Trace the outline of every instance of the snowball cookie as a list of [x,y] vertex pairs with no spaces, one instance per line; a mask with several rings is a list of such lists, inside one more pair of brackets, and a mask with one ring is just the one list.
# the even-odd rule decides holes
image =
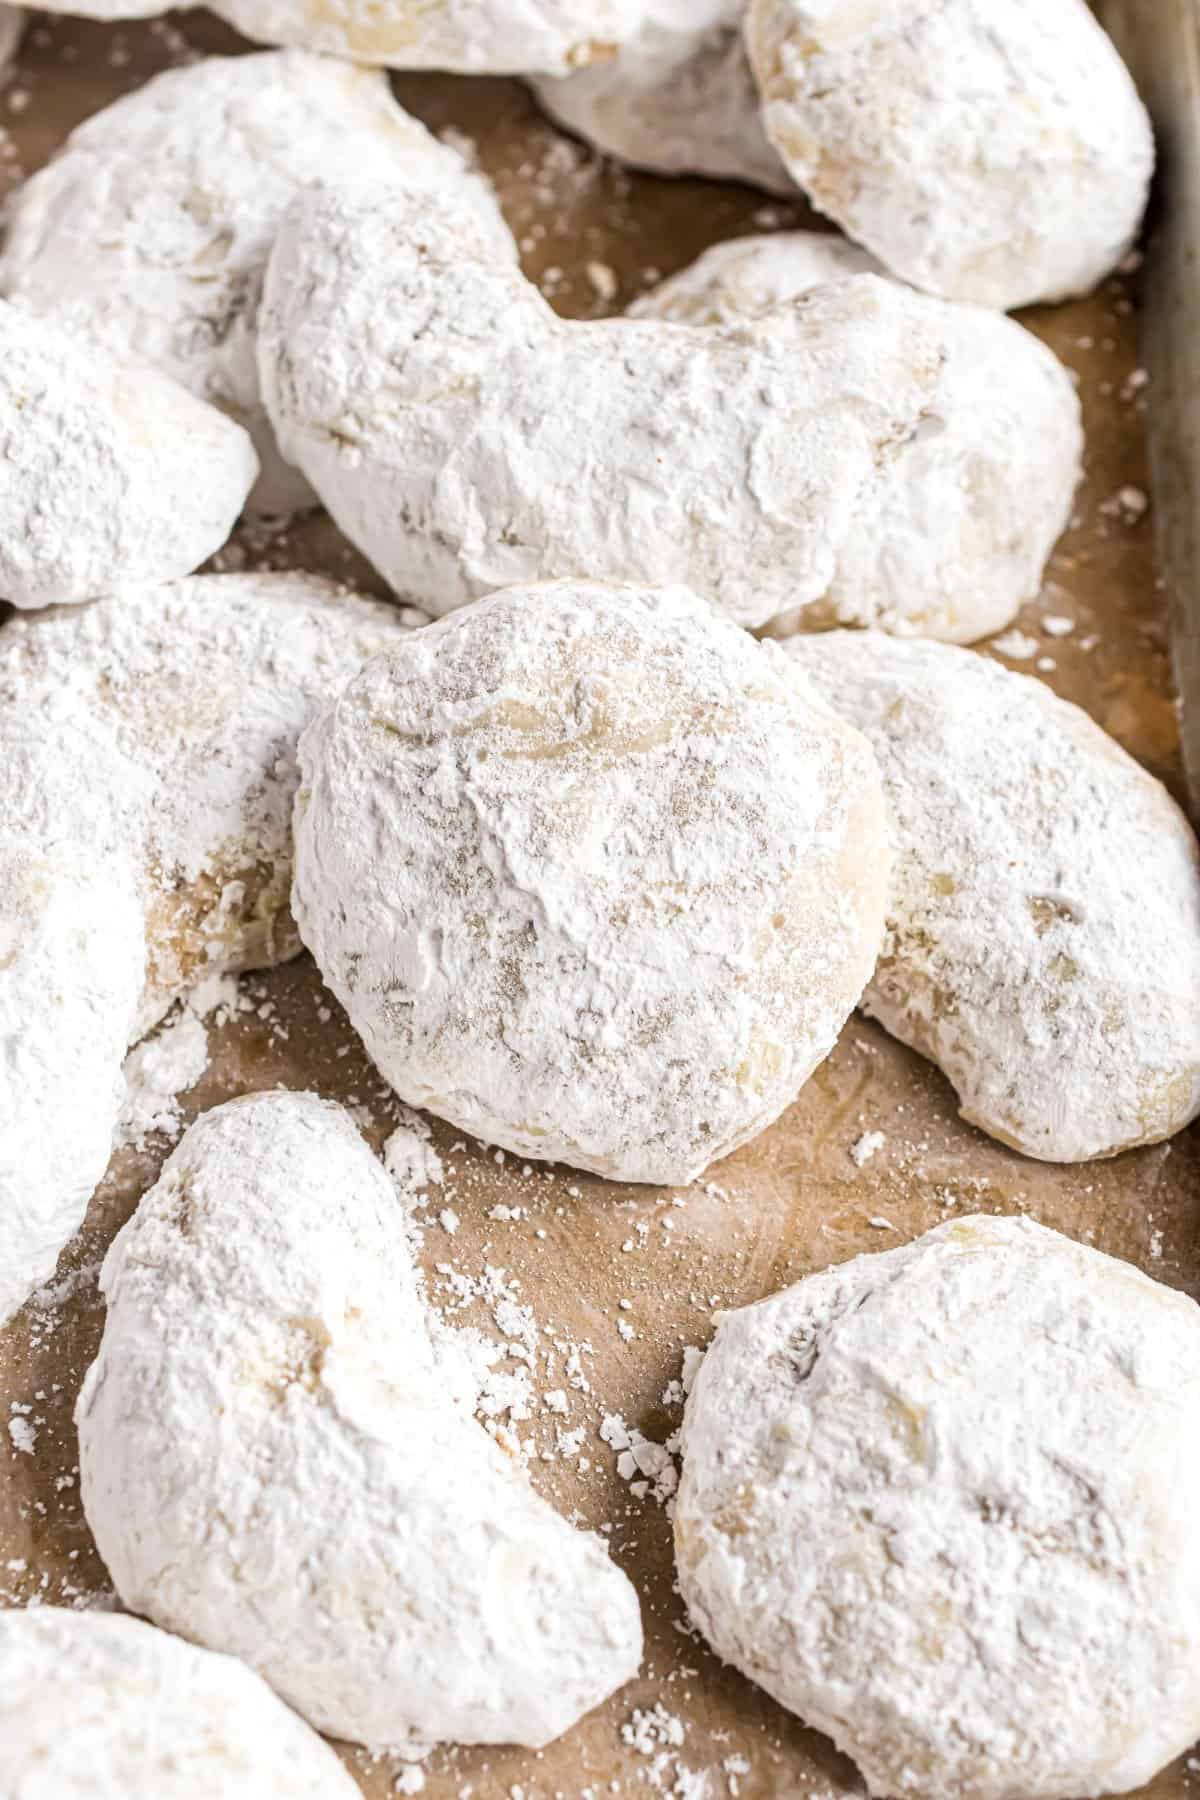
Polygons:
[[775,192],[794,194],[794,186],[764,131],[759,94],[746,55],[741,26],[746,0],[650,0],[642,27],[612,62],[599,63],[564,78],[542,78],[533,83],[539,99],[555,120],[605,152],[632,164],[666,174],[696,174],[747,182]]
[[882,0],[750,0],[746,38],[763,97],[766,129],[792,175],[821,209],[900,277],[936,294],[1002,309],[1087,293],[1118,264],[1136,236],[1146,202],[1154,157],[1151,125],[1126,68],[1083,0]]
[[741,624],[755,626],[825,593],[879,460],[914,433],[937,389],[943,346],[907,290],[866,277],[722,331],[688,330],[651,321],[560,319],[517,269],[492,257],[464,216],[396,190],[365,188],[343,193],[311,191],[289,211],[270,261],[258,336],[263,389],[283,453],[306,473],[341,528],[398,592],[441,614],[502,586],[560,576],[651,584],[685,579]]
[[1085,715],[1036,680],[959,649],[868,634],[833,633],[790,640],[785,648],[825,700],[872,741],[883,774],[897,853],[883,953],[862,1005],[894,1035],[938,1064],[956,1087],[963,1118],[1023,1153],[1059,1163],[1102,1157],[1172,1136],[1200,1112],[1200,858],[1190,826],[1165,790]]
[[[892,632],[969,642],[1003,628],[1039,590],[1049,553],[1068,522],[1082,467],[1083,437],[1079,402],[1071,377],[1048,348],[1013,321],[981,308],[908,295],[907,304],[924,309],[946,348],[938,390],[918,430],[881,462],[874,488],[844,542],[834,579],[820,601],[780,616],[773,628],[779,635],[837,624],[874,625]],[[792,300],[824,282],[878,267],[866,252],[835,235],[794,231],[719,244],[631,308],[631,316],[665,318],[693,324],[725,325]]]
[[126,1050],[195,984],[213,973],[268,966],[299,952],[288,908],[296,740],[321,701],[338,691],[365,660],[405,630],[396,609],[340,594],[331,584],[296,575],[203,577],[168,587],[135,589],[90,608],[13,618],[0,629],[0,1030],[6,1078],[0,1084],[0,1325],[52,1271],[59,1252],[83,1219],[88,1199],[104,1171],[123,1096],[121,1066]]
[[871,1794],[935,1800],[1061,1800],[1137,1789],[1200,1734],[1200,1534],[1195,1529],[1195,1496],[1200,1486],[1200,1311],[1192,1300],[1028,1220],[981,1216],[948,1222],[908,1246],[833,1267],[749,1308],[724,1315],[689,1398],[674,1532],[681,1589],[694,1619],[718,1652],[857,1761]]
[[619,43],[636,31],[649,0],[486,0],[382,0],[342,0],[334,7],[325,0],[219,0],[213,9],[247,36],[261,42],[298,45],[319,52],[399,69],[438,69],[470,74],[523,74],[536,71],[559,75],[612,58]]
[[206,59],[165,73],[84,121],[51,163],[26,181],[9,202],[9,234],[0,265],[0,290],[29,309],[77,329],[122,357],[136,352],[247,427],[263,468],[250,502],[256,512],[286,512],[316,501],[307,481],[279,457],[260,396],[255,349],[256,321],[265,265],[280,219],[292,198],[314,180],[353,179],[364,165],[392,173],[429,197],[449,187],[474,207],[500,258],[517,254],[487,184],[394,103],[384,74],[299,51]]
[[642,1645],[638,1598],[597,1537],[576,1531],[530,1488],[523,1472],[451,1394],[432,1356],[394,1187],[341,1108],[306,1094],[270,1093],[231,1102],[204,1115],[190,1129],[106,1257],[100,1281],[109,1306],[103,1340],[77,1402],[82,1493],[88,1521],[123,1602],[174,1631],[242,1658],[319,1730],[376,1748],[441,1741],[546,1745],[638,1671]]
[[258,472],[257,458],[244,430],[145,364],[111,357],[79,338],[0,300],[0,599],[25,609],[89,600],[131,581],[168,581],[187,574],[225,543]]
[[774,645],[760,646],[684,589],[643,590],[566,582],[504,592],[405,640],[371,662],[303,736],[293,905],[300,932],[380,1070],[401,1097],[521,1156],[567,1163],[624,1181],[682,1184],[773,1122],[829,1051],[871,972],[880,938],[889,862],[877,772],[863,739],[832,718]]
[[215,1655],[126,1616],[39,1606],[31,1610],[0,1610],[0,1794],[7,1800],[217,1800],[357,1800],[359,1790],[334,1753],[249,1670],[231,1658]]

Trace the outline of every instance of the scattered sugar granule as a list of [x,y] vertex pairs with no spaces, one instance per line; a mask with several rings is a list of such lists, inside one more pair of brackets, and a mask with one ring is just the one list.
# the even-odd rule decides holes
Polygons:
[[419,1794],[424,1791],[426,1783],[423,1771],[417,1765],[410,1765],[397,1776],[394,1785],[395,1792],[402,1795],[411,1796]]
[[15,1401],[12,1405],[12,1415],[8,1424],[8,1434],[15,1452],[33,1456],[37,1440],[37,1431],[24,1414],[32,1409],[19,1407]]
[[1053,638],[1061,638],[1069,635],[1075,630],[1075,621],[1064,615],[1046,614],[1041,621],[1041,629]]
[[852,1160],[859,1169],[863,1168],[883,1146],[886,1141],[885,1134],[881,1131],[876,1130],[863,1133],[851,1147],[849,1153]]
[[146,1138],[157,1133],[177,1137],[183,1124],[178,1096],[196,1084],[208,1067],[208,1037],[200,1018],[190,1009],[137,1046],[125,1059],[123,1070],[127,1092],[116,1134],[116,1145],[142,1147]]
[[606,303],[611,302],[616,297],[619,285],[616,273],[610,265],[596,261],[589,261],[586,267],[586,273],[589,283],[599,298]]
[[1014,627],[992,640],[991,648],[1006,658],[1019,661],[1032,659],[1040,650],[1036,639]]
[[667,1712],[660,1702],[656,1702],[652,1709],[635,1709],[630,1719],[621,1728],[622,1741],[641,1755],[651,1757],[664,1748],[679,1749],[686,1739],[682,1719]]

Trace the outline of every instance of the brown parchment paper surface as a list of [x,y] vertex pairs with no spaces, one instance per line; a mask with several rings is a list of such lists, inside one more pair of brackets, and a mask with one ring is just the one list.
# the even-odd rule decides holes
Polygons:
[[[567,1389],[565,1418],[540,1405],[507,1427],[530,1446],[531,1481],[563,1510],[607,1537],[641,1594],[648,1642],[642,1676],[543,1754],[511,1749],[437,1750],[415,1774],[396,1761],[345,1754],[366,1796],[422,1790],[432,1798],[677,1794],[689,1800],[776,1796],[828,1800],[862,1791],[853,1769],[818,1737],[717,1661],[688,1629],[673,1581],[669,1517],[651,1493],[634,1495],[596,1428],[612,1412],[660,1443],[679,1425],[680,1407],[662,1402],[686,1346],[708,1342],[712,1309],[746,1303],[831,1262],[897,1245],[956,1213],[1019,1210],[1200,1295],[1200,1134],[1082,1168],[1042,1166],[992,1143],[957,1119],[952,1093],[939,1073],[854,1016],[834,1054],[775,1128],[686,1191],[620,1187],[565,1169],[522,1171],[433,1122],[446,1182],[429,1193],[423,1257],[431,1299],[445,1304],[449,1280],[497,1268],[535,1317],[541,1345],[532,1390]],[[1088,300],[1027,318],[1080,378],[1089,429],[1088,479],[1041,596],[1024,610],[1006,660],[1075,700],[1178,794],[1178,738],[1154,565],[1137,348],[1135,275]],[[518,82],[399,76],[396,94],[429,124],[471,138],[521,241],[528,271],[564,314],[611,313],[715,240],[810,221],[810,215],[739,187],[633,176],[595,158],[545,123]],[[170,1141],[163,1135],[116,1156],[54,1284],[0,1335],[0,1604],[75,1603],[112,1593],[80,1510],[72,1403],[103,1326],[95,1275],[106,1245],[154,1178]],[[238,50],[241,42],[203,13],[113,27],[35,16],[14,69],[0,80],[0,192],[42,163],[77,122],[156,72],[201,52]],[[182,1102],[185,1119],[231,1096],[279,1085],[350,1101],[377,1147],[395,1124],[386,1096],[306,959],[242,984],[254,1008],[209,1028],[210,1067]],[[378,581],[319,515],[273,538],[242,532],[214,566],[321,569],[381,592]],[[1182,1759],[1145,1791],[1161,1800],[1200,1792],[1200,1760]],[[490,1304],[476,1299],[450,1316],[503,1339]],[[575,1345],[588,1391],[566,1385],[564,1349]],[[557,1432],[585,1427],[577,1457],[557,1454]],[[10,1440],[9,1418],[24,1418],[35,1436],[31,1453]],[[869,1132],[883,1140],[860,1168],[850,1151]],[[70,1730],[70,1691],[63,1688],[63,1730]]]

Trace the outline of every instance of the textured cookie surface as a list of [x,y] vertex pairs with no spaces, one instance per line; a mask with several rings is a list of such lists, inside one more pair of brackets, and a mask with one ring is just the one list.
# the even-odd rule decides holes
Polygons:
[[225,543],[258,472],[257,458],[244,430],[145,363],[110,357],[78,336],[0,300],[0,598],[25,609],[95,599],[126,583],[184,577]]
[[43,1607],[0,1612],[0,1793],[21,1800],[217,1800],[355,1800],[359,1790],[331,1749],[271,1693],[259,1677],[233,1659],[212,1654],[127,1616]]
[[858,1763],[873,1794],[935,1800],[1059,1800],[1138,1788],[1200,1734],[1200,1540],[1194,1528],[1194,1497],[1200,1477],[1200,1308],[1130,1267],[1022,1219],[976,1217],[945,1224],[909,1246],[818,1273],[768,1300],[724,1317],[689,1398],[675,1527],[680,1583],[693,1617],[721,1655],[834,1740]]
[[[841,624],[874,625],[894,633],[969,642],[1003,628],[1039,589],[1047,557],[1068,520],[1080,473],[1083,444],[1079,403],[1071,378],[1050,350],[1019,325],[983,308],[909,296],[906,304],[925,311],[927,323],[942,339],[944,361],[935,398],[915,435],[880,465],[872,494],[862,502],[825,596],[778,619],[777,634]],[[631,315],[722,327],[787,303],[822,283],[880,268],[870,255],[836,234],[786,233],[735,240],[717,246],[631,307]]]
[[0,628],[0,760],[7,774],[0,802],[0,1032],[7,1078],[0,1086],[0,1322],[8,1317],[53,1268],[106,1164],[120,1107],[123,1053],[176,999],[209,974],[276,963],[300,948],[288,910],[296,741],[315,709],[403,627],[396,609],[340,594],[331,584],[298,575],[204,577],[162,588],[140,588],[90,607],[15,617]]
[[643,25],[612,61],[599,63],[564,78],[541,78],[533,84],[540,100],[555,119],[605,152],[640,167],[668,174],[695,174],[740,181],[781,193],[794,193],[794,186],[765,133],[758,90],[749,66],[742,35],[745,0],[651,0]]
[[416,635],[372,662],[303,737],[293,906],[301,933],[381,1071],[401,1096],[517,1153],[641,1182],[685,1182],[776,1118],[829,1050],[874,966],[887,876],[886,838],[876,773],[863,740],[834,721],[773,645],[761,646],[683,589],[645,590],[566,582],[503,592]]
[[469,74],[564,73],[612,58],[619,43],[636,31],[648,0],[437,0],[390,0],[383,6],[372,0],[220,0],[215,10],[250,38],[267,43],[295,45],[362,63],[398,68],[440,69]]
[[889,1030],[941,1066],[958,1091],[963,1116],[1001,1140],[1039,1158],[1068,1163],[1170,1137],[1200,1111],[1200,858],[1191,828],[1166,791],[1079,709],[1057,698],[1044,684],[954,647],[841,632],[789,640],[786,649],[830,706],[871,739],[884,777],[896,854],[884,951],[862,1005]]
[[123,358],[135,353],[247,426],[263,468],[251,502],[259,512],[285,512],[315,500],[307,482],[279,458],[260,398],[255,349],[257,313],[265,265],[280,219],[294,196],[312,181],[351,180],[366,166],[431,194],[452,187],[503,243],[507,236],[486,184],[392,101],[384,75],[299,51],[207,59],[160,75],[79,125],[53,160],[24,183],[9,202],[8,234],[0,264],[0,287],[7,297],[79,331]]
[[271,258],[260,325],[260,366],[265,396],[284,453],[307,474],[336,520],[399,593],[440,614],[504,585],[559,577],[652,583],[685,580],[744,625],[757,625],[824,594],[877,463],[914,434],[936,391],[943,351],[906,289],[867,276],[724,330],[696,331],[645,320],[561,321],[517,270],[494,259],[465,218],[386,188],[306,195],[292,208]]
[[204,1115],[191,1127],[105,1260],[101,1283],[109,1306],[103,1342],[78,1400],[82,1494],[89,1523],[124,1603],[198,1642],[239,1655],[319,1729],[375,1747],[444,1740],[544,1745],[636,1672],[642,1647],[638,1599],[597,1538],[574,1530],[536,1494],[491,1437],[446,1393],[428,1342],[395,1189],[342,1110],[311,1095],[274,1093],[231,1102]]
[[1137,234],[1155,158],[1150,124],[1128,73],[1083,0],[905,0],[750,0],[746,38],[763,96],[766,129],[793,177],[821,210],[902,278],[942,296],[1006,309],[1088,292],[1119,263]]

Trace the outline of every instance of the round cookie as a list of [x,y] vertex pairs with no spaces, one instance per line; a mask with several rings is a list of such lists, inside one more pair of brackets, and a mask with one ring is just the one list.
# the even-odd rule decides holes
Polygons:
[[[1049,349],[1015,322],[988,310],[909,294],[906,300],[940,337],[945,353],[936,391],[915,431],[880,457],[876,478],[844,540],[834,575],[822,598],[782,614],[770,625],[774,636],[844,624],[875,627],[894,633],[968,643],[1002,629],[1040,588],[1047,558],[1068,521],[1082,466],[1083,438],[1079,402],[1071,376]],[[873,258],[837,234],[788,232],[723,242],[634,304],[629,315],[723,328],[793,301],[823,283],[879,269]]]
[[51,317],[121,357],[137,354],[247,427],[263,468],[249,503],[259,513],[284,513],[316,502],[310,485],[281,459],[262,403],[256,363],[257,313],[266,263],[281,218],[294,197],[313,181],[353,180],[367,166],[431,196],[452,188],[474,210],[498,257],[517,255],[487,184],[393,101],[384,74],[297,50],[211,58],[163,73],[81,123],[53,159],[9,197],[7,238],[0,261],[0,291],[32,312]]
[[356,1800],[359,1790],[334,1753],[248,1669],[230,1657],[215,1655],[128,1616],[42,1607],[0,1611],[0,1793],[26,1800],[217,1800]]
[[794,197],[794,185],[765,135],[758,92],[747,58],[741,29],[746,0],[650,0],[643,24],[612,62],[601,62],[563,78],[542,77],[532,83],[541,103],[555,120],[604,152],[636,166],[667,174],[691,174],[741,181]]
[[26,610],[96,599],[127,583],[172,581],[189,573],[225,544],[258,473],[258,460],[244,430],[144,362],[111,356],[72,333],[0,300],[0,598]]
[[718,1652],[856,1760],[873,1795],[931,1800],[1057,1800],[1137,1789],[1200,1735],[1200,1536],[1195,1529],[1195,1497],[1200,1488],[1200,1308],[1132,1268],[1024,1220],[981,1216],[944,1224],[909,1246],[835,1267],[723,1319],[689,1397],[674,1530],[680,1583],[692,1616]]
[[1128,73],[1085,1],[1079,0],[921,0],[750,0],[746,40],[763,98],[766,129],[792,176],[820,209],[903,279],[938,295],[1004,309],[1088,293],[1120,262],[1139,231],[1155,156],[1151,126]]
[[378,1750],[444,1741],[546,1745],[637,1672],[643,1642],[637,1596],[598,1538],[573,1528],[531,1488],[523,1470],[455,1400],[431,1348],[394,1186],[343,1110],[310,1094],[270,1092],[215,1107],[192,1125],[107,1255],[100,1280],[108,1308],[103,1340],[77,1402],[82,1497],[88,1521],[123,1602],[194,1641],[238,1655],[317,1728]]
[[303,737],[293,908],[302,935],[384,1076],[402,1097],[522,1156],[562,1161],[625,1181],[683,1183],[763,1129],[785,1108],[830,1048],[874,967],[889,861],[877,774],[863,740],[834,721],[773,645],[759,645],[687,591],[564,582],[502,592],[419,633],[373,661]]
[[277,575],[203,577],[161,588],[139,588],[89,607],[13,617],[0,628],[0,762],[7,776],[0,799],[0,1034],[7,1078],[0,1085],[0,1325],[50,1275],[106,1166],[121,1105],[123,1055],[178,999],[211,974],[279,963],[300,949],[288,908],[296,740],[315,709],[405,626],[396,609],[357,598],[309,576]]
[[893,1034],[942,1067],[958,1093],[962,1116],[1008,1145],[1043,1160],[1074,1163],[1170,1137],[1200,1113],[1200,853],[1191,827],[1167,792],[1086,715],[1040,682],[969,651],[866,633],[831,632],[789,639],[784,649],[830,706],[872,741],[884,779],[896,855],[884,948],[861,1005]]

